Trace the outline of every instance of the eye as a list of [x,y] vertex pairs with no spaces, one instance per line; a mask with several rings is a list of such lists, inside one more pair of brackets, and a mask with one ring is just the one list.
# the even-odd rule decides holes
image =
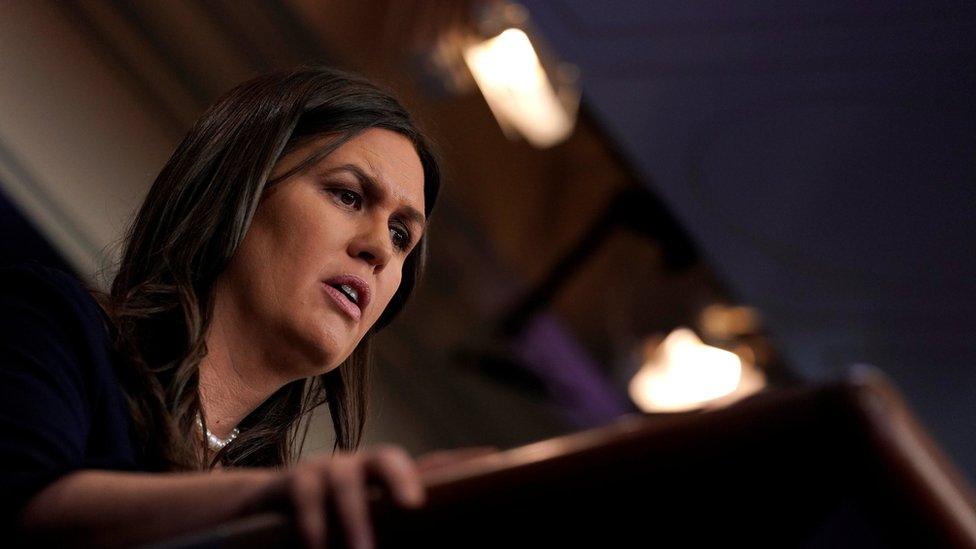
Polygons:
[[335,189],[330,189],[330,191],[338,202],[344,206],[357,210],[362,207],[363,197],[355,191],[343,188],[339,188]]
[[390,229],[391,239],[394,245],[397,249],[402,251],[407,249],[409,247],[411,240],[411,234],[404,228],[396,226],[391,226]]

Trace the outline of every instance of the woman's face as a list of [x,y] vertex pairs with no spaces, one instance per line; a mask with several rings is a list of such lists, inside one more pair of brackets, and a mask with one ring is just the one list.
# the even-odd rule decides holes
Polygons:
[[[400,285],[404,262],[424,232],[424,172],[412,142],[396,132],[373,128],[359,134],[313,166],[266,189],[245,238],[216,285],[216,314],[225,313],[255,351],[273,354],[274,364],[289,380],[328,372],[347,358],[381,314]],[[273,180],[331,142],[331,136],[314,140],[281,158],[269,179]]]

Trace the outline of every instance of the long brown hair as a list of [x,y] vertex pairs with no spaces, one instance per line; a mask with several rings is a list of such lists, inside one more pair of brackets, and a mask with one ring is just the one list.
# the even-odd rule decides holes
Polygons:
[[[292,462],[299,453],[308,429],[308,414],[319,405],[327,402],[336,437],[333,449],[351,450],[359,447],[366,419],[370,336],[391,321],[405,303],[421,273],[426,255],[426,238],[422,238],[405,263],[401,285],[383,314],[348,359],[339,367],[323,375],[290,383],[276,392],[242,422],[240,436],[215,455],[199,458],[196,420],[200,411],[197,367],[207,352],[205,338],[212,316],[214,283],[241,243],[265,189],[313,164],[365,129],[377,127],[398,132],[412,140],[423,167],[425,208],[429,216],[440,187],[440,170],[428,141],[394,97],[358,76],[325,67],[309,66],[264,75],[236,87],[210,107],[190,130],[157,177],[128,232],[120,265],[109,294],[101,299],[112,321],[120,365],[119,374],[147,465],[160,470],[196,469],[217,463],[239,466],[280,466]],[[267,180],[279,158],[312,139],[325,135],[335,136],[324,150],[317,151],[294,169],[272,181]]]

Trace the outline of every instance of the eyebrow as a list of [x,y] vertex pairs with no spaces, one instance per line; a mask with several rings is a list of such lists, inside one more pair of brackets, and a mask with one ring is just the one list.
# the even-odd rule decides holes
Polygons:
[[[364,192],[370,195],[383,197],[389,194],[378,182],[375,177],[369,174],[359,166],[354,164],[346,164],[329,170],[325,174],[330,174],[343,171],[349,172],[356,176],[360,183],[364,188]],[[426,219],[424,214],[412,206],[405,204],[401,206],[402,214],[407,220],[412,222],[419,226],[422,231],[426,228]]]

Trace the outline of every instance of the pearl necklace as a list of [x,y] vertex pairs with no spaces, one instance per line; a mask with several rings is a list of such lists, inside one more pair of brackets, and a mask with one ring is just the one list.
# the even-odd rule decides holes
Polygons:
[[199,413],[196,418],[196,423],[198,428],[202,434],[205,434],[209,448],[214,451],[220,451],[228,444],[234,440],[239,434],[239,428],[234,428],[230,434],[225,440],[215,435],[208,430],[203,428],[203,424]]

